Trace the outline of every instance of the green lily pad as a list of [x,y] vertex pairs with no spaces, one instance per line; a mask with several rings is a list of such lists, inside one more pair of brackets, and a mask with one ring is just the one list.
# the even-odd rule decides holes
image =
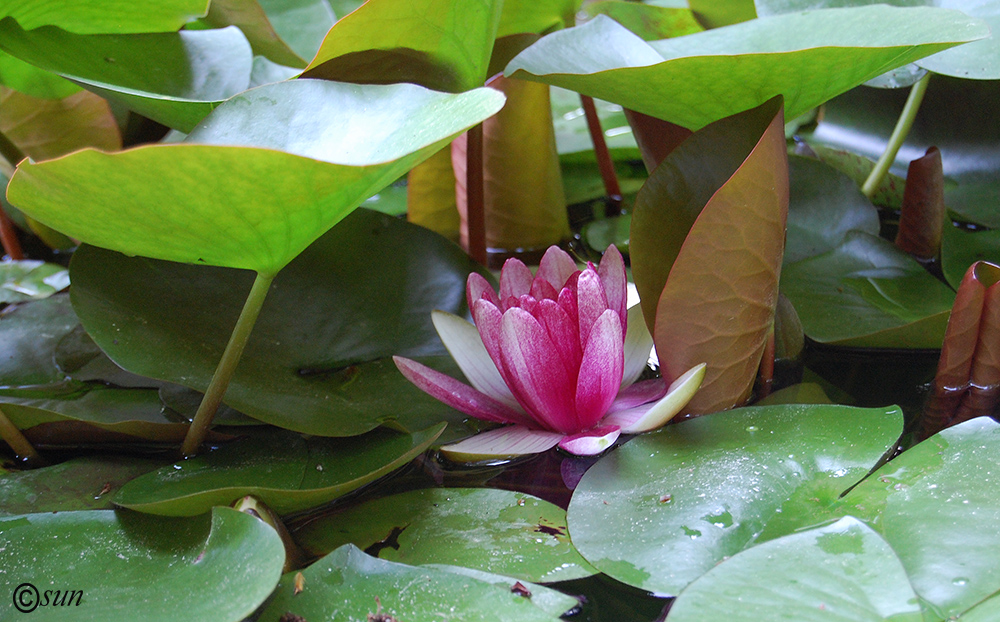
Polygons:
[[429,620],[444,619],[465,622],[555,622],[558,618],[535,606],[531,599],[516,594],[508,587],[497,586],[478,579],[437,568],[411,566],[370,557],[351,545],[345,545],[316,562],[302,572],[301,592],[296,587],[298,573],[289,573],[283,577],[260,619],[276,620],[287,612],[306,620],[334,619],[353,620]]
[[80,91],[80,87],[62,77],[36,67],[0,50],[0,83],[20,92],[42,99],[60,99]]
[[[449,374],[457,371],[431,324],[431,310],[440,309],[466,315],[464,284],[475,264],[456,246],[420,227],[367,210],[358,210],[311,246],[277,276],[225,397],[226,403],[249,416],[292,430],[325,436],[348,436],[364,433],[383,424],[408,431],[422,430],[442,421],[451,421],[446,439],[462,438],[464,417],[413,387],[392,364],[391,355],[430,357],[426,362]],[[90,335],[115,362],[131,372],[205,391],[253,276],[245,271],[204,267],[128,257],[86,245],[77,251],[71,265],[73,302]]]
[[[774,14],[829,7],[860,6],[881,3],[899,6],[924,6],[958,10],[972,17],[982,19],[995,32],[1000,26],[1000,0],[982,0],[975,2],[959,0],[762,0],[755,0],[757,14],[762,17]],[[984,80],[1000,80],[1000,65],[996,62],[1000,55],[1000,37],[994,36],[946,50],[916,61],[916,65],[929,71],[954,77]]]
[[9,303],[46,298],[64,289],[69,286],[69,273],[67,269],[61,266],[36,260],[25,260],[21,261],[0,261],[0,303]]
[[[454,566],[442,564],[423,564],[422,568],[437,569],[486,582],[519,594],[523,597],[529,598],[532,604],[555,617],[563,616],[580,605],[580,601],[574,597],[536,583],[525,581],[518,581],[510,577],[485,572],[461,566]],[[517,583],[521,583],[528,595],[513,586]]]
[[829,620],[924,622],[918,601],[901,564],[890,546],[873,530],[855,518],[844,518],[834,524],[773,540],[739,553],[712,569],[685,589],[670,610],[671,622],[722,620],[738,622],[761,620],[762,616],[806,622]]
[[69,79],[106,98],[116,100],[146,116],[182,131],[189,131],[223,100],[248,88],[253,53],[243,34],[237,28],[169,33],[79,35],[51,26],[43,26],[26,32],[13,18],[0,19],[0,49],[37,67]]
[[995,562],[1000,552],[1000,536],[995,527],[1000,519],[1000,502],[996,494],[996,456],[1000,448],[1000,425],[983,416],[950,428],[911,448],[884,466],[850,492],[834,509],[837,515],[849,514],[865,520],[887,540],[900,559],[916,592],[938,619],[956,618],[965,611],[1000,590],[1000,571]]
[[977,261],[983,260],[1000,265],[1000,230],[970,232],[962,230],[956,227],[944,227],[941,255],[942,269],[945,277],[952,286],[957,289],[969,267]]
[[322,505],[397,469],[427,449],[444,429],[444,423],[410,435],[384,430],[373,431],[362,437],[348,439],[304,438],[295,433],[270,430],[224,446],[206,455],[170,465],[133,480],[115,494],[116,505],[143,512],[171,516],[190,516],[202,513],[216,505],[228,505],[246,495],[253,495],[279,514],[286,514]]
[[596,97],[693,129],[758,105],[779,94],[784,95],[786,117],[790,119],[859,84],[886,71],[963,42],[990,36],[986,24],[956,11],[923,7],[902,8],[875,6],[844,9],[826,9],[758,19],[682,37],[647,43],[609,18],[600,15],[584,25],[550,34],[517,56],[505,69],[505,75],[541,81]]
[[350,542],[384,559],[412,564],[445,564],[458,565],[530,581],[549,582],[582,578],[594,574],[595,570],[579,555],[567,536],[564,511],[550,503],[526,494],[502,490],[453,488],[415,490],[369,501],[310,522],[294,534],[297,541],[309,552],[320,555]]
[[[14,604],[27,611],[38,605],[35,614],[46,620],[105,620],[138,615],[149,622],[210,620],[236,622],[251,614],[272,592],[279,579],[286,552],[276,531],[254,517],[226,508],[217,508],[209,515],[183,519],[156,517],[129,512],[91,511],[30,514],[0,519],[0,533],[5,545],[0,550],[0,589],[10,596],[0,603],[0,615],[9,620],[20,616]],[[73,600],[74,605],[51,606],[54,598]],[[212,598],[196,598],[210,585]],[[50,605],[44,606],[47,593]]]
[[744,408],[700,417],[633,440],[606,456],[586,473],[576,489],[567,511],[572,542],[591,564],[620,581],[644,589],[674,595],[723,560],[761,541],[765,528],[771,538],[790,533],[829,506],[839,495],[859,480],[894,445],[902,429],[902,413],[898,408],[862,409],[830,405],[793,405]]
[[133,478],[158,468],[165,463],[166,459],[144,458],[129,456],[101,455],[76,458],[53,466],[18,472],[0,473],[0,516],[8,516],[38,512],[111,509],[114,493],[126,482]]
[[[816,144],[810,146],[823,162],[842,172],[854,181],[859,189],[869,176],[875,165],[875,161],[857,154]],[[905,186],[905,179],[889,172],[871,196],[871,202],[878,207],[894,209],[900,209],[902,203]]]
[[367,197],[434,152],[456,134],[496,112],[505,100],[501,94],[485,88],[457,95],[432,92],[413,85],[361,86],[312,80],[291,80],[259,87],[238,96],[217,109],[187,140],[213,144],[152,145],[110,154],[86,150],[55,160],[37,163],[23,162],[9,183],[8,199],[26,214],[84,242],[130,254],[184,262],[250,269],[273,275]]
[[806,335],[817,342],[860,347],[909,348],[940,348],[955,293],[936,279],[911,257],[882,238],[857,230],[847,232],[840,246],[823,254],[783,266],[781,289],[794,305]]
[[55,364],[53,359],[58,343],[80,323],[72,308],[68,295],[57,295],[39,301],[8,307],[0,317],[0,395],[11,395],[22,389],[48,390],[62,392],[67,390],[67,377]]
[[14,1],[0,5],[0,18],[10,16],[17,20],[24,29],[28,30],[43,26],[56,26],[70,32],[81,34],[140,33],[169,32],[176,31],[189,22],[207,13],[209,0],[165,0],[154,2],[135,2],[131,0],[103,0],[99,3],[80,2],[71,0]]
[[593,221],[584,226],[582,233],[584,239],[589,247],[599,252],[603,252],[609,245],[614,244],[623,254],[628,255],[630,246],[631,215],[626,215],[601,219]]
[[250,2],[229,0],[217,0],[212,2],[205,23],[216,28],[235,24],[243,31],[256,54],[266,57],[275,62],[301,69],[314,56],[327,32],[334,24],[335,18],[329,3],[325,0],[255,0]]

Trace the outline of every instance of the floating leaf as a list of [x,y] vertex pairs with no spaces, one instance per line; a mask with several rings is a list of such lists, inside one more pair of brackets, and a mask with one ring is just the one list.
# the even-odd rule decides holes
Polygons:
[[294,80],[258,87],[222,105],[188,140],[214,143],[145,146],[113,154],[86,150],[55,161],[21,164],[11,181],[7,195],[13,204],[47,225],[86,242],[132,254],[185,262],[245,268],[272,275],[366,198],[447,142],[452,136],[493,113],[502,106],[503,96],[487,88],[457,95],[432,92],[413,85],[360,86],[311,80]]
[[0,517],[37,512],[108,509],[113,508],[111,500],[115,493],[126,481],[162,466],[166,460],[162,459],[108,455],[80,457],[52,466],[19,472],[0,473]]
[[276,620],[287,612],[306,620],[335,619],[362,620],[366,619],[433,620],[445,615],[450,619],[473,622],[555,622],[559,619],[535,606],[530,599],[512,592],[510,587],[497,586],[478,579],[437,568],[408,566],[371,557],[354,547],[346,544],[301,572],[302,590],[296,590],[296,572],[285,575],[277,587],[275,595],[261,616],[264,620]]
[[943,242],[941,260],[942,271],[949,284],[957,289],[969,267],[977,261],[987,261],[1000,266],[1000,230],[969,232],[956,227],[946,226],[943,233]]
[[581,578],[592,575],[595,570],[576,552],[567,535],[564,511],[552,504],[526,494],[500,490],[455,488],[415,490],[366,502],[310,522],[294,534],[297,541],[308,551],[321,554],[351,542],[384,559],[412,564],[453,564],[537,582],[549,582]]
[[691,420],[634,439],[604,458],[584,475],[571,501],[567,515],[572,539],[583,556],[600,570],[625,583],[665,594],[676,594],[723,559],[763,540],[790,533],[827,509],[847,489],[864,476],[886,451],[893,447],[902,429],[902,413],[898,408],[858,409],[841,406],[810,406],[799,405],[744,408]]
[[66,376],[55,364],[53,359],[55,351],[61,339],[79,325],[79,321],[74,313],[68,295],[59,295],[28,304],[20,304],[12,310],[8,308],[0,318],[0,395],[14,394],[19,388],[39,390],[66,391]]
[[0,48],[26,62],[69,79],[102,96],[119,101],[139,113],[182,131],[189,131],[223,100],[247,88],[252,64],[251,48],[242,34],[237,28],[171,33],[87,35],[74,34],[52,26],[45,26],[27,31],[11,18],[0,19]]
[[[48,607],[44,611],[45,620],[108,620],[140,613],[145,621],[195,622],[208,619],[223,622],[238,622],[251,614],[270,595],[279,579],[285,555],[278,533],[258,519],[227,508],[217,508],[209,515],[183,519],[156,517],[129,512],[91,511],[30,514],[0,519],[0,533],[5,544],[0,550],[0,589],[18,599],[4,598],[0,610],[5,619],[16,619],[15,602],[26,607],[44,605],[44,596],[73,599],[76,606]],[[212,598],[196,598],[192,595],[202,593],[211,585]],[[39,591],[24,590],[25,582],[38,587]],[[55,595],[47,590],[62,590],[64,595]]]
[[117,505],[142,512],[172,516],[191,516],[202,513],[217,505],[228,505],[246,495],[253,495],[280,515],[319,506],[392,472],[426,450],[444,429],[444,423],[432,428],[409,435],[385,430],[373,431],[362,437],[348,439],[304,438],[294,433],[273,430],[231,443],[204,455],[168,466],[133,480],[116,494],[114,500]]
[[[357,211],[310,247],[277,276],[226,396],[226,402],[243,413],[279,426],[325,436],[359,435],[382,424],[415,432],[447,419],[456,425],[445,434],[451,440],[462,436],[464,417],[414,388],[396,369],[390,356],[440,357],[439,368],[447,373],[455,370],[431,323],[431,310],[438,309],[466,315],[464,281],[476,265],[458,248],[425,229],[366,210]],[[76,252],[72,264],[74,303],[90,335],[119,365],[133,372],[204,391],[253,275],[244,272],[128,257],[86,245]]]
[[724,619],[732,622],[757,621],[764,615],[804,622],[837,619],[862,621],[923,622],[924,618],[915,594],[899,561],[892,549],[878,534],[856,519],[847,517],[831,525],[791,535],[759,545],[737,554],[709,571],[685,590],[670,609],[671,622],[687,622]]
[[15,18],[26,31],[43,26],[56,26],[70,32],[82,34],[137,33],[174,32],[192,20],[207,14],[208,0],[160,0],[156,2],[135,2],[131,0],[103,0],[99,3],[82,2],[71,0],[57,0],[23,1],[15,0],[0,6],[0,18],[9,16]]
[[21,261],[0,261],[0,303],[13,303],[46,298],[68,287],[69,283],[69,274],[67,269],[59,265],[47,263],[37,260],[25,260]]
[[648,43],[610,19],[600,15],[582,26],[550,34],[517,56],[506,68],[505,75],[541,81],[621,104],[625,107],[696,130],[713,121],[756,106],[781,93],[785,98],[786,117],[791,119],[837,95],[888,70],[963,42],[989,36],[987,24],[956,11],[921,7],[903,8],[875,6],[844,9],[827,9],[758,19],[682,37]]
[[638,196],[632,218],[630,255],[644,315],[653,335],[663,375],[673,380],[698,363],[709,364],[702,387],[684,410],[702,414],[742,404],[750,394],[774,315],[788,201],[787,160],[780,97],[760,107],[717,122],[690,137],[656,168]]

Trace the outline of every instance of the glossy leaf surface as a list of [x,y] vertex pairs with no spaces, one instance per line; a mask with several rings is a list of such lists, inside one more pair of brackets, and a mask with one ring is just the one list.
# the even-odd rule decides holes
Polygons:
[[[215,509],[212,514],[186,519],[164,518],[124,512],[94,511],[29,514],[0,519],[0,529],[5,545],[0,552],[0,587],[11,594],[18,585],[27,582],[39,587],[43,599],[45,589],[80,590],[80,606],[46,607],[38,611],[48,620],[108,620],[141,612],[146,621],[189,621],[212,620],[236,622],[248,616],[269,596],[280,577],[285,552],[275,531],[257,518],[226,508]],[[6,619],[19,616],[10,597],[0,603],[0,610]],[[212,599],[192,597],[205,589],[206,584],[214,587]]]
[[[247,88],[251,71],[252,57],[250,46],[237,28],[202,31],[185,31],[177,33],[82,35],[71,33],[52,26],[44,26],[27,32],[11,19],[0,20],[0,49],[40,68],[69,79],[102,96],[117,100],[138,112],[176,129],[189,131],[223,100]],[[157,67],[158,71],[149,71],[147,67]]]
[[295,537],[307,551],[320,554],[349,543],[376,552],[383,559],[413,564],[447,564],[463,566],[531,581],[546,582],[575,579],[592,575],[595,571],[576,551],[566,532],[565,511],[548,502],[522,493],[492,489],[437,488],[411,491],[366,502],[311,522],[296,532]]
[[57,295],[28,305],[22,304],[0,316],[0,395],[8,395],[20,387],[57,390],[64,385],[66,376],[55,364],[53,359],[55,351],[61,339],[80,324],[72,309],[68,295]]
[[703,413],[739,406],[749,396],[775,311],[788,201],[787,160],[780,101],[776,99],[758,108],[714,123],[689,138],[657,167],[637,197],[632,219],[630,246],[633,271],[647,324],[651,326],[663,375],[673,380],[695,365],[707,362],[706,379],[685,411]]
[[83,2],[68,0],[11,0],[0,6],[0,18],[10,16],[17,20],[23,28],[28,30],[43,26],[55,26],[77,34],[139,33],[168,32],[176,31],[187,23],[206,14],[209,4],[207,0],[163,0],[155,2],[136,2],[129,0],[103,0],[99,3]]
[[284,576],[278,586],[275,597],[264,611],[262,619],[276,620],[286,612],[308,619],[375,620],[378,614],[401,620],[430,620],[440,618],[446,611],[448,620],[494,622],[555,622],[558,618],[541,610],[529,599],[513,593],[509,587],[496,586],[481,580],[439,568],[416,567],[370,557],[356,547],[345,545],[319,560],[301,573],[303,580],[301,592],[295,588],[296,576],[293,572]]
[[690,420],[635,439],[608,455],[586,473],[575,492],[567,512],[571,538],[585,558],[600,570],[630,585],[666,594],[675,594],[724,559],[766,539],[784,535],[813,522],[847,489],[864,476],[886,451],[894,446],[903,424],[899,408],[857,409],[841,406],[815,406],[795,405],[744,408]]
[[427,448],[444,429],[444,423],[412,435],[383,430],[352,439],[304,438],[299,434],[273,430],[228,444],[207,454],[168,466],[133,480],[115,495],[114,503],[140,512],[171,516],[193,516],[204,512],[216,505],[228,505],[246,495],[254,496],[280,515],[321,505],[390,473],[408,462]]
[[[412,85],[360,86],[314,81],[291,81],[262,86],[229,101],[200,126],[188,140],[213,143],[145,146],[113,154],[86,150],[55,161],[22,164],[11,180],[8,196],[12,203],[39,221],[85,242],[131,254],[185,262],[251,269],[273,274],[366,198],[430,154],[452,136],[498,110],[504,98],[488,88],[458,95],[435,93]],[[120,235],[122,228],[131,231],[127,238]]]
[[[377,213],[359,210],[306,250],[276,278],[227,394],[225,402],[248,415],[296,431],[325,436],[346,436],[364,433],[382,424],[411,431],[422,430],[445,419],[458,425],[445,436],[462,435],[461,416],[411,386],[389,359],[392,355],[438,357],[442,372],[454,372],[430,320],[434,308],[465,315],[464,282],[475,266],[459,248],[423,229]],[[92,247],[79,248],[72,263],[74,304],[92,338],[121,366],[133,372],[204,390],[253,279],[250,273],[133,258]]]
[[786,116],[790,119],[843,92],[890,69],[966,41],[988,37],[987,25],[955,11],[917,7],[905,9],[881,6],[846,9],[829,9],[758,19],[683,37],[648,43],[610,19],[599,15],[585,25],[550,34],[515,58],[505,69],[505,75],[538,80],[591,95],[692,129],[758,105],[778,94],[785,96]]

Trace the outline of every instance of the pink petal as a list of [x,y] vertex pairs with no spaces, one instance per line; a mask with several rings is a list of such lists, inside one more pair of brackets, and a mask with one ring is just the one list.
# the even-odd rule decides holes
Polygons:
[[597,273],[589,268],[580,273],[577,285],[577,309],[581,346],[585,347],[593,324],[602,313],[609,309],[603,286]]
[[555,245],[549,247],[541,259],[535,280],[547,282],[557,291],[563,288],[566,282],[578,269],[577,265],[570,255]]
[[605,310],[594,324],[588,341],[584,349],[577,382],[575,404],[576,402],[577,430],[589,428],[598,422],[607,412],[621,388],[624,361],[622,328],[617,314],[611,310]]
[[492,398],[453,378],[410,359],[394,355],[393,360],[400,372],[419,389],[445,404],[470,416],[487,421],[502,423],[530,423],[529,418]]
[[623,433],[637,433],[649,431],[659,428],[681,411],[694,395],[700,386],[704,378],[706,366],[702,363],[694,367],[683,374],[671,384],[666,393],[660,400],[654,403],[614,412],[605,417],[601,423],[620,426]]
[[498,296],[488,281],[480,274],[474,272],[469,274],[466,290],[467,302],[470,311],[478,299],[486,299],[498,307],[500,304]]
[[556,300],[560,289],[554,287],[547,281],[536,277],[531,286],[530,295],[539,300],[547,299]]
[[505,311],[501,320],[500,341],[500,353],[508,385],[521,406],[542,426],[550,430],[566,433],[577,431],[574,404],[576,370],[567,369],[545,329],[533,316],[518,307]]
[[557,351],[568,369],[575,370],[579,369],[583,354],[577,332],[578,328],[575,320],[569,316],[559,304],[551,300],[541,300],[534,314],[536,318],[545,328]]
[[660,399],[668,392],[668,384],[662,379],[657,378],[635,383],[621,390],[608,410],[609,414],[643,405]]
[[533,296],[526,294],[520,297],[516,306],[524,310],[533,315],[534,315],[538,302]]
[[[576,289],[576,278],[571,279],[572,285],[563,288],[559,293],[556,301],[572,320],[574,324],[578,324],[577,292]],[[578,333],[578,325],[576,329]]]
[[473,388],[517,410],[521,409],[486,349],[477,328],[464,319],[443,311],[432,311],[432,321],[443,343]]
[[533,277],[531,271],[527,268],[523,262],[515,258],[510,258],[504,264],[501,271],[499,297],[501,301],[505,301],[511,297],[516,299],[525,294],[529,293]]
[[488,460],[499,460],[523,455],[543,452],[555,446],[565,436],[560,433],[531,429],[518,424],[484,432],[454,444],[442,446],[440,450],[445,457],[456,462],[478,462]]
[[506,385],[510,387],[509,379],[503,366],[500,354],[501,311],[491,303],[485,300],[477,300],[471,309],[475,326],[479,333],[484,346]]
[[642,314],[641,306],[637,304],[628,310],[628,321],[626,331],[624,348],[625,364],[622,383],[624,387],[635,382],[647,367],[653,346],[653,339],[647,327]]
[[620,434],[619,427],[612,425],[590,429],[564,438],[558,443],[561,449],[578,456],[587,456],[599,454],[608,448],[616,441]]
[[616,246],[612,244],[606,250],[597,269],[598,274],[604,286],[609,308],[616,311],[621,319],[623,328],[627,330],[627,277],[623,258]]

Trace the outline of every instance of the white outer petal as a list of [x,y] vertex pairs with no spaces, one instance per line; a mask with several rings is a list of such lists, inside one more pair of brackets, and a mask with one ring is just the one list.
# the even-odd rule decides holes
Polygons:
[[637,304],[628,309],[627,324],[624,347],[625,360],[622,387],[630,386],[638,379],[648,363],[654,342],[643,317],[640,305]]
[[447,458],[456,462],[477,462],[510,458],[522,455],[545,452],[557,444],[566,436],[560,433],[537,430],[533,430],[521,425],[511,425],[483,432],[459,442],[441,447],[440,452]]
[[476,328],[473,324],[451,313],[435,310],[432,314],[432,321],[443,343],[473,388],[513,408],[519,412],[523,410],[504,381],[488,353]]
[[661,427],[684,408],[700,387],[705,375],[706,365],[702,363],[692,368],[676,379],[670,386],[665,396],[653,404],[647,404],[626,410],[615,412],[605,417],[598,425],[617,425],[621,427],[622,433],[632,434],[650,431]]

